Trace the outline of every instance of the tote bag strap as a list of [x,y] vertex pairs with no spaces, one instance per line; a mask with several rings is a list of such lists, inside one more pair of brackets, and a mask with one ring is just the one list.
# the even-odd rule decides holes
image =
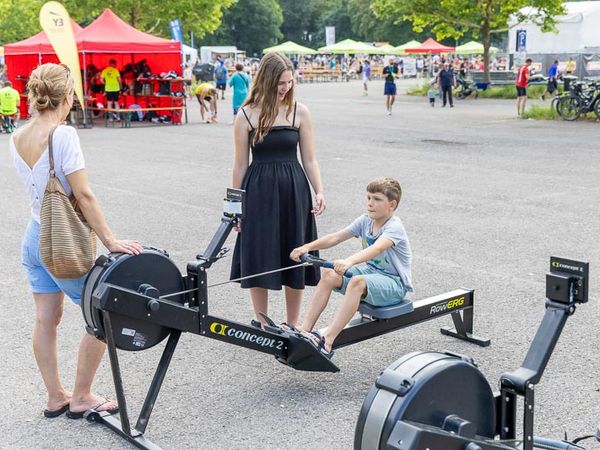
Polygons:
[[51,177],[55,177],[54,163],[53,150],[53,135],[58,125],[55,125],[50,131],[48,139],[48,144],[49,166],[49,173]]

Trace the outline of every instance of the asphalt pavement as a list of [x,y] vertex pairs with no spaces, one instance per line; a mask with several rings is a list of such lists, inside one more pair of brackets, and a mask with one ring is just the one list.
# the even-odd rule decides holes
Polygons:
[[[382,82],[372,82],[369,96],[362,96],[361,82],[299,85],[297,96],[312,111],[316,149],[326,190],[327,212],[316,220],[320,234],[338,230],[365,211],[365,185],[373,178],[385,175],[399,178],[404,191],[399,211],[413,247],[414,300],[463,287],[475,289],[475,333],[492,339],[491,347],[481,348],[440,334],[439,327],[452,323],[448,316],[338,350],[334,358],[342,372],[335,374],[301,373],[279,364],[270,356],[190,334],[183,334],[145,435],[165,449],[350,449],[361,404],[379,372],[404,354],[419,350],[448,350],[473,356],[495,390],[501,373],[519,367],[544,312],[545,276],[551,255],[591,261],[590,300],[570,318],[536,393],[535,434],[558,438],[593,433],[600,419],[600,363],[598,358],[600,262],[600,186],[599,123],[517,120],[514,100],[456,100],[454,108],[430,107],[426,98],[399,96],[391,117],[386,115]],[[144,244],[166,249],[182,270],[206,245],[220,223],[223,193],[230,182],[233,150],[229,98],[220,102],[220,124],[200,124],[197,101],[190,101],[190,125],[135,127],[129,129],[97,127],[79,131],[91,185],[117,238],[139,238]],[[46,394],[30,348],[35,309],[20,263],[20,244],[28,219],[28,200],[12,166],[7,135],[0,135],[0,229],[0,303],[7,308],[0,316],[0,389],[0,449],[133,448],[105,428],[82,421],[42,418]],[[129,407],[138,412],[162,350],[155,348],[141,352],[119,353]],[[59,358],[65,385],[72,388],[78,343],[84,332],[80,308],[67,301],[59,338]],[[248,294],[230,283],[210,290],[210,313],[245,322],[253,316]],[[98,393],[115,398],[108,357],[104,358],[94,386]],[[209,270],[209,283],[228,279],[229,259],[222,260]],[[279,321],[285,320],[282,292],[273,292],[270,314]],[[323,253],[328,258],[342,257],[360,249],[357,240]],[[330,318],[341,297],[336,296],[324,319]],[[304,306],[312,291],[307,288]]]

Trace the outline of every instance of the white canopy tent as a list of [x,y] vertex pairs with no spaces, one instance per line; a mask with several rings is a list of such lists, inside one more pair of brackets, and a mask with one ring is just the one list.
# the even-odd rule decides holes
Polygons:
[[196,62],[198,59],[198,50],[192,47],[182,44],[183,59],[184,63],[188,63],[193,66]]
[[[510,27],[508,48],[509,53],[517,53],[516,44],[516,32],[521,29],[526,30],[526,54],[553,54],[586,53],[592,50],[597,50],[600,46],[600,1],[582,1],[580,2],[565,2],[567,14],[557,18],[557,25],[558,33],[543,33],[538,26],[530,22],[517,24],[516,18],[509,22]],[[520,11],[526,14],[532,10],[529,8],[525,8]]]

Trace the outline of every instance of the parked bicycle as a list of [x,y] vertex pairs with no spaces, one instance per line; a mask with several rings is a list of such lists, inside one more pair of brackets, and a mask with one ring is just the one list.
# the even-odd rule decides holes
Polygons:
[[555,102],[557,112],[563,120],[570,121],[575,121],[583,114],[594,112],[597,120],[600,120],[600,82],[579,82],[573,83],[569,92],[558,97]]

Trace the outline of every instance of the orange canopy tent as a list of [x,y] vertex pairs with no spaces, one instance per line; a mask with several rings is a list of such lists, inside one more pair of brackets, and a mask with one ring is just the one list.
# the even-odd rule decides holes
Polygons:
[[455,51],[455,48],[443,45],[431,38],[428,38],[425,42],[415,47],[406,48],[403,50],[407,53],[423,54],[446,53],[451,53]]

